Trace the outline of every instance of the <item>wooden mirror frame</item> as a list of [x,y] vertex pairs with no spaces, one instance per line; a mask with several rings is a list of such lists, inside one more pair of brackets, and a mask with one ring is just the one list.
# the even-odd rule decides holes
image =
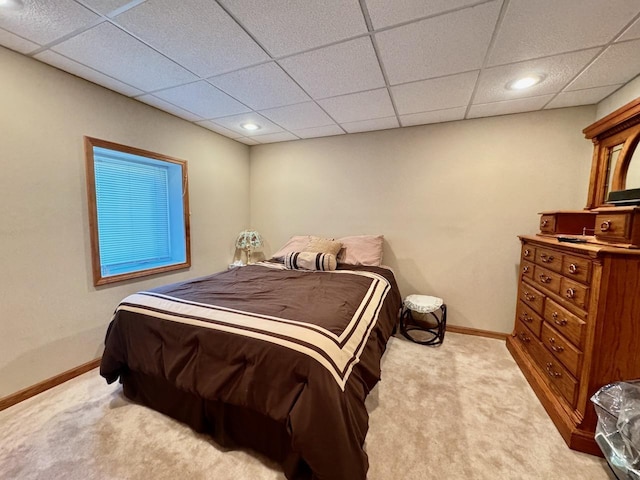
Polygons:
[[[594,148],[588,196],[586,209],[590,209],[605,206],[607,191],[624,190],[628,168],[635,149],[640,140],[640,97],[583,129],[584,137],[593,141]],[[610,149],[619,143],[624,145],[619,155],[615,166],[609,164]],[[609,173],[609,168],[615,168],[610,186],[608,185]]]

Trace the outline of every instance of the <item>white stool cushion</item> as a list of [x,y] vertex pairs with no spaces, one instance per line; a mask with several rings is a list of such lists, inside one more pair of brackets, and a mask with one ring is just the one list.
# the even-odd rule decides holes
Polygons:
[[433,312],[439,309],[443,304],[443,299],[436,297],[424,295],[413,294],[406,297],[404,301],[404,306],[406,308],[419,313],[428,313]]

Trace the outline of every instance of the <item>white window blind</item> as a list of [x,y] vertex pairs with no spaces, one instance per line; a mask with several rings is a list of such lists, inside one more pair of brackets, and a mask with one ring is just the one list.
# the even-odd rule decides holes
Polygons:
[[102,148],[94,146],[94,166],[100,265],[102,276],[108,276],[148,269],[185,261],[184,222],[182,207],[182,173],[180,165]]

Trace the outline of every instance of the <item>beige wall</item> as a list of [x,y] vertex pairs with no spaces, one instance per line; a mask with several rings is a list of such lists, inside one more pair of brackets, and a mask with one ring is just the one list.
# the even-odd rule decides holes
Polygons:
[[640,97],[640,75],[618,90],[601,101],[597,105],[596,119],[599,119],[628,103]]
[[513,325],[519,252],[518,234],[537,232],[539,211],[551,209],[582,209],[586,203],[592,146],[580,131],[595,120],[595,107],[591,106],[488,118],[384,131],[257,146],[251,149],[251,221],[268,242],[266,254],[273,252],[293,234],[318,234],[338,237],[353,234],[384,234],[386,239],[384,262],[394,268],[403,296],[414,292],[442,296],[449,306],[449,322],[455,325],[509,333]]
[[[120,299],[132,292],[223,269],[233,256],[233,243],[238,232],[247,226],[249,217],[249,152],[246,146],[125,97],[0,47],[0,161],[2,166],[0,185],[0,398],[98,357],[111,313]],[[92,284],[83,151],[83,134],[158,152],[188,160],[190,179],[192,266],[189,270],[96,289]]]

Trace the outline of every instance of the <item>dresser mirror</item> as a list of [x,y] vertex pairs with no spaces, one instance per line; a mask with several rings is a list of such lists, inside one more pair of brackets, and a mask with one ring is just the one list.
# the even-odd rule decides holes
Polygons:
[[[640,138],[640,97],[584,129],[583,133],[587,139],[591,139],[594,145],[594,150],[587,204],[586,208],[590,209],[617,204],[616,200],[620,199],[621,204],[629,204],[640,203],[640,149],[638,145]],[[611,192],[616,192],[611,197]]]
[[636,189],[640,188],[640,149],[637,145],[630,159],[629,165],[626,171],[626,179],[623,189]]

